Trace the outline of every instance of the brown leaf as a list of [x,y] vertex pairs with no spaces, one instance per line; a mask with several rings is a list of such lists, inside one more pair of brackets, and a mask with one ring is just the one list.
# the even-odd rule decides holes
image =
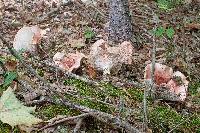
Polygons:
[[88,64],[87,69],[86,71],[88,76],[93,79],[96,78],[97,74],[95,69],[93,69],[95,68],[90,65],[89,66]]
[[17,61],[13,60],[7,60],[6,59],[5,66],[8,71],[12,71],[16,70],[17,65]]
[[200,28],[200,23],[188,23],[184,25],[185,28],[189,30],[199,30]]
[[69,42],[70,46],[74,48],[81,48],[85,46],[85,42],[84,39],[80,38],[78,39],[70,39]]

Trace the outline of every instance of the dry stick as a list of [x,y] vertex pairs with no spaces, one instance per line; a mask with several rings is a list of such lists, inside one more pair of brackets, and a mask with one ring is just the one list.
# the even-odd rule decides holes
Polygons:
[[[45,126],[38,131],[40,131],[45,129],[59,124],[62,123],[69,121],[76,120],[77,119],[81,120],[79,119],[83,119],[90,116],[90,113],[83,113],[85,114],[81,114],[77,116],[68,117],[62,118],[64,119],[59,119],[59,120],[49,124]],[[79,122],[78,120],[77,124]]]
[[[118,106],[117,106],[113,104],[102,101],[95,98],[94,98],[83,96],[74,95],[74,94],[67,92],[63,92],[75,98],[83,99],[87,99],[94,102],[94,101],[97,102],[110,106],[116,109],[118,109]],[[128,110],[132,113],[135,113],[137,111],[130,108],[124,107],[122,108]]]
[[[155,36],[153,36],[153,46],[151,54],[152,52],[152,59],[151,68],[150,73],[151,71],[151,77],[150,82],[148,81],[146,81],[146,87],[144,89],[143,105],[144,116],[143,125],[143,130],[146,131],[147,131],[148,127],[148,114],[147,109],[148,111],[147,106],[147,94],[149,90],[150,92],[150,94],[154,94],[154,78],[155,65],[155,61],[156,47],[155,40]],[[152,90],[153,92],[151,92]]]
[[128,131],[132,133],[140,133],[140,131],[131,125],[127,122],[120,119],[110,114],[98,111],[99,110],[91,109],[90,108],[80,105],[78,105],[72,102],[66,100],[64,96],[59,92],[58,92],[55,90],[53,88],[47,81],[37,74],[33,68],[25,63],[19,55],[10,47],[10,43],[8,43],[0,34],[0,38],[4,44],[6,44],[11,54],[17,58],[20,62],[21,63],[33,74],[41,81],[46,84],[46,85],[49,89],[50,93],[52,93],[58,96],[59,96],[59,98],[60,102],[66,106],[71,107],[71,108],[79,110],[86,113],[92,113],[91,115],[99,120],[111,125],[118,128],[124,128]]
[[80,117],[73,131],[73,133],[78,133],[82,125],[84,118],[82,117],[81,119]]
[[[64,102],[64,104],[62,100],[62,104],[66,106],[68,106],[86,113],[90,113],[90,115],[99,120],[104,122],[117,128],[124,128],[131,133],[140,133],[140,131],[134,127],[129,124],[129,123],[122,120],[110,114],[106,113],[93,109],[91,109],[87,107],[80,105],[75,104],[71,102],[65,100]],[[61,104],[57,101],[54,102],[59,104]]]
[[85,113],[77,116],[69,117],[65,117],[62,119],[60,119],[52,123],[50,123],[38,130],[39,131],[41,131],[47,128],[58,125],[59,124],[69,121],[73,121],[72,120],[84,118],[90,116],[90,114],[89,113]]
[[45,103],[53,103],[51,104],[55,103],[49,98],[50,97],[44,96],[38,100],[29,101],[24,104],[26,105],[30,105],[28,106],[33,105],[41,105]]
[[144,91],[143,102],[143,114],[144,112],[143,117],[144,117],[143,120],[143,131],[146,132],[148,127],[147,126],[148,119],[147,118],[147,88],[149,87],[148,84],[150,84],[146,82],[147,86],[146,84],[146,87],[144,87]]
[[[150,73],[151,71],[151,77],[150,82],[148,81],[146,81],[146,87],[144,89],[143,105],[144,116],[143,125],[144,126],[143,129],[145,131],[147,131],[148,127],[148,119],[147,115],[148,117],[147,106],[147,92],[150,91],[150,94],[154,94],[154,75],[155,67],[155,63],[156,57],[155,59],[156,50],[155,37],[153,34],[153,46],[151,54],[152,54],[152,59],[151,68]],[[157,17],[157,16],[151,8],[146,5],[143,5],[143,6],[148,8],[152,13],[151,13],[152,15]],[[156,22],[156,28],[158,23],[156,20],[155,24]],[[152,90],[153,92],[153,93],[151,92]]]
[[[92,85],[100,86],[98,85],[100,85],[97,81],[91,80],[87,78],[82,77],[78,75],[72,73],[64,70],[64,69],[58,67],[52,64],[47,62],[48,61],[44,61],[42,62],[46,64],[44,65],[47,65],[56,69],[56,70],[60,70],[60,71],[64,72],[65,76],[69,77],[67,76],[72,77],[78,79],[82,81],[84,81]],[[96,101],[100,103],[105,104],[112,107],[117,108],[118,108],[117,106],[103,101],[93,98],[89,97],[78,96],[70,93],[68,92],[64,92],[67,94],[74,97],[82,99],[88,99],[92,101]],[[142,88],[143,84],[136,82],[132,81],[130,82],[126,82],[126,84],[133,85],[139,88]],[[133,113],[136,111],[130,108],[124,107],[124,109],[128,110]],[[119,87],[119,85],[113,84],[112,84],[113,86],[118,87]],[[119,83],[120,84],[120,88],[124,83]]]

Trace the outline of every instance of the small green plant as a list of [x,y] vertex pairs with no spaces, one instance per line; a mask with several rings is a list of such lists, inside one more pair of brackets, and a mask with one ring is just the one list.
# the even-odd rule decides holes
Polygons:
[[12,82],[13,80],[17,78],[17,73],[12,71],[7,71],[9,72],[6,72],[4,76],[4,80],[3,87],[9,86]]
[[172,39],[175,33],[175,31],[173,27],[170,27],[166,29],[160,26],[161,27],[156,28],[158,29],[153,30],[153,34],[157,37],[161,37],[164,36],[165,33],[167,37],[171,39]]
[[42,78],[44,75],[44,71],[41,69],[37,69],[37,74],[41,76]]
[[161,9],[169,11],[170,10],[171,10],[176,6],[182,3],[184,1],[182,0],[157,0],[158,7]]
[[86,39],[92,39],[95,35],[95,34],[92,29],[93,28],[87,27],[84,33],[85,40]]
[[163,36],[164,32],[165,34],[165,29],[164,28],[160,26],[159,28],[158,26],[157,30],[156,28],[154,32],[155,36],[159,37]]
[[[3,74],[1,75],[4,77],[4,81],[3,84],[0,85],[5,88],[5,87],[9,86],[12,82],[13,80],[17,78],[17,73],[14,71],[7,71]],[[4,65],[7,61],[11,61],[11,62],[15,61],[15,58],[12,56],[4,56],[6,57],[2,56],[1,55],[0,60],[1,65]]]
[[167,37],[171,39],[171,37],[172,39],[175,33],[174,29],[171,27],[167,29],[166,28],[166,33]]

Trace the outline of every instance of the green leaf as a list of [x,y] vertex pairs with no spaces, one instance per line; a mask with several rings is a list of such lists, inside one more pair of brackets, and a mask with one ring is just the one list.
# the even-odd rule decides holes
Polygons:
[[5,76],[6,76],[4,80],[3,87],[5,87],[9,85],[17,76],[17,73],[15,72],[6,72]]
[[16,53],[16,57],[18,60],[22,60],[23,58],[23,56],[22,56],[25,51],[25,49],[23,48],[18,51],[18,52],[14,49],[11,50],[14,51]]
[[5,62],[6,59],[2,56],[0,58],[0,62],[3,62],[1,63]]
[[165,31],[166,30],[162,27],[157,28],[154,32],[154,34],[158,37],[164,36],[163,35]]
[[174,29],[171,27],[166,30],[167,37],[171,38],[169,39],[173,38],[173,37],[175,33]]
[[88,27],[85,31],[84,34],[85,38],[88,39],[92,39],[95,35],[95,34],[92,30],[92,29]]
[[29,127],[33,125],[34,124],[39,124],[37,123],[42,122],[42,120],[35,117],[31,114],[29,113],[34,112],[35,108],[36,107],[27,107],[22,104],[15,96],[11,87],[10,87],[5,91],[4,91],[0,99],[0,120],[4,123],[6,123],[13,127],[17,125],[22,125],[29,126]]
[[172,2],[169,0],[157,0],[158,6],[160,9],[166,10],[170,11],[168,10],[172,10],[173,6],[173,2]]

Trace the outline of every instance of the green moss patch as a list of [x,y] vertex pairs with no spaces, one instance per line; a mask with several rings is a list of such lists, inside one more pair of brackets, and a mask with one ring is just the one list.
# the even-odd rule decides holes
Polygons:
[[[187,132],[194,131],[198,132],[199,131],[200,119],[200,115],[196,114],[192,114],[187,116],[176,112],[176,111],[170,108],[159,106],[149,111],[150,115],[149,113],[150,124],[149,124],[151,128],[155,132],[162,132],[164,133],[169,131],[173,129],[175,127],[174,132]],[[177,126],[178,125],[180,126]]]
[[67,107],[62,105],[53,105],[49,104],[51,105],[47,105],[40,108],[38,114],[42,117],[49,119],[50,119],[58,115],[77,115],[78,113],[78,112]]

